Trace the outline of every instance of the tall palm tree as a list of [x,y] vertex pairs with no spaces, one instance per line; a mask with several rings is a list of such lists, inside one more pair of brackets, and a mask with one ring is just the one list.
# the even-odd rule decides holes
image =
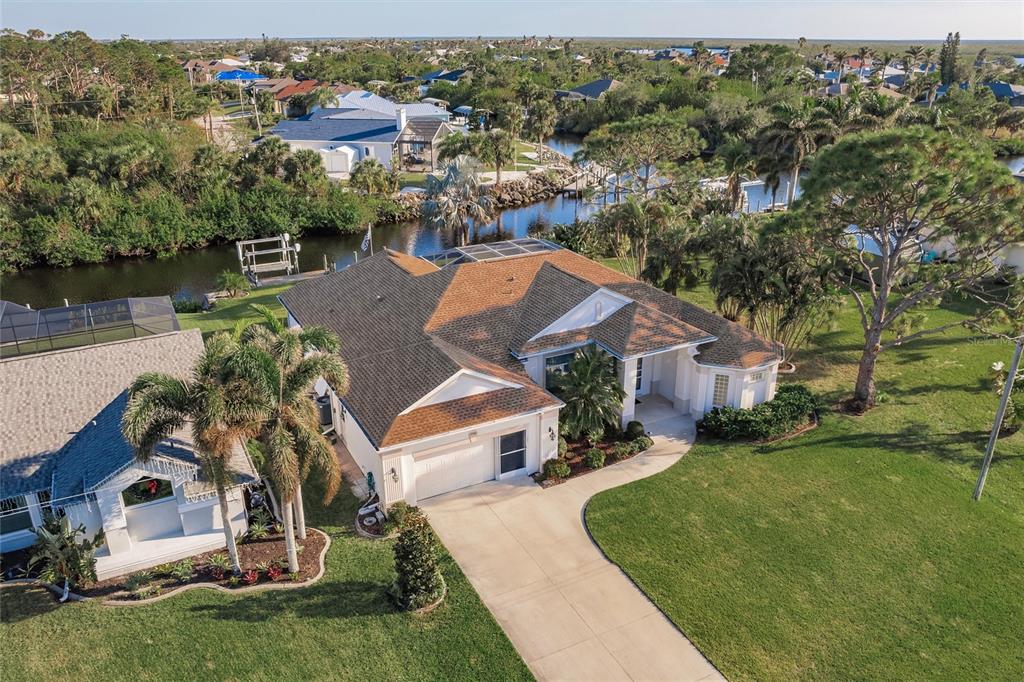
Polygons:
[[612,357],[591,344],[576,352],[565,373],[554,375],[553,390],[565,403],[560,413],[560,418],[570,438],[585,436],[593,442],[603,433],[606,426],[615,424],[621,411],[625,392],[619,382]]
[[326,483],[324,505],[328,504],[337,492],[341,478],[340,467],[333,448],[321,433],[318,411],[310,395],[314,384],[322,376],[339,393],[347,389],[347,369],[337,355],[338,340],[332,333],[321,327],[288,329],[267,306],[253,305],[263,320],[246,328],[241,335],[242,343],[226,364],[237,377],[258,388],[265,408],[251,426],[263,447],[271,479],[277,489],[282,507],[289,571],[298,571],[295,531],[296,520],[300,539],[306,538],[301,485],[312,469],[320,471]]
[[731,211],[736,211],[741,203],[743,182],[756,177],[756,158],[748,145],[741,140],[735,139],[725,143],[717,150],[717,154],[724,162],[726,177],[726,196],[729,201]]
[[835,126],[816,108],[813,100],[805,99],[800,105],[782,104],[775,109],[775,120],[763,130],[760,142],[763,152],[772,155],[789,158],[791,165],[789,184],[787,191],[787,205],[791,205],[794,199],[800,171],[806,159],[815,152],[821,141],[835,135]]
[[528,109],[527,130],[537,141],[538,162],[543,162],[544,139],[554,133],[557,116],[557,112],[553,103],[546,99],[537,98]]
[[227,488],[233,477],[231,462],[236,449],[254,432],[253,423],[260,418],[264,408],[260,397],[248,383],[237,378],[227,368],[227,360],[238,348],[236,341],[226,334],[218,334],[209,340],[189,379],[181,379],[166,374],[153,372],[141,374],[129,387],[127,404],[122,420],[122,433],[135,450],[135,457],[143,463],[150,458],[158,444],[186,425],[190,426],[193,445],[204,475],[214,486],[217,494],[226,546],[235,572],[240,572],[237,548],[231,526],[227,495]]
[[839,79],[841,80],[844,74],[845,68],[844,62],[849,56],[849,52],[839,49],[833,55],[833,59],[838,65]]
[[427,176],[426,200],[422,203],[422,217],[425,224],[429,226],[451,230],[456,233],[460,244],[467,244],[470,221],[476,227],[492,219],[493,203],[491,199],[483,194],[476,165],[464,156],[459,157],[448,163],[440,177],[432,175]]

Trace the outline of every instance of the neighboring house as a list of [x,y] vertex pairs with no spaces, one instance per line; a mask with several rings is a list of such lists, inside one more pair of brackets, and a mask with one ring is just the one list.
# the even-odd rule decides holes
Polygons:
[[577,349],[594,344],[614,356],[618,375],[626,394],[621,411],[622,426],[656,409],[699,417],[715,406],[749,407],[774,397],[779,353],[776,347],[745,327],[548,242],[532,238],[463,247],[426,259],[385,250],[340,272],[299,283],[279,297],[288,312],[289,326],[322,325],[335,332],[341,341],[340,355],[349,367],[349,391],[339,396],[322,380],[317,390],[332,397],[334,427],[360,469],[372,477],[385,505],[403,499],[413,504],[428,497],[488,480],[524,476],[539,470],[545,460],[557,457],[559,399],[547,390],[552,376],[565,370]]
[[294,120],[282,120],[268,133],[280,137],[293,149],[314,149],[322,155],[326,172],[333,177],[343,178],[353,171],[357,164],[367,158],[374,158],[389,169],[396,154],[405,162],[411,155],[414,167],[433,171],[436,166],[436,148],[440,140],[455,130],[446,121],[432,119],[408,120],[403,106],[396,106],[393,114],[358,108],[336,109],[319,109],[308,115]]
[[[26,547],[36,540],[31,528],[40,526],[47,512],[64,513],[75,525],[84,524],[90,537],[102,528],[106,544],[97,552],[97,572],[100,579],[138,570],[225,546],[216,492],[203,476],[187,426],[160,443],[150,461],[140,464],[120,431],[130,383],[142,372],[163,372],[185,379],[204,350],[199,330],[169,332],[86,346],[6,358],[0,361],[0,411],[4,416],[0,429],[0,546],[3,552]],[[237,480],[228,492],[232,530],[236,535],[248,529],[242,487],[257,480],[251,463],[240,442],[231,465]],[[24,315],[24,309],[14,306],[11,314]]]
[[[997,100],[1008,102],[1011,106],[1016,107],[1024,106],[1024,85],[1019,85],[996,81],[990,81],[979,83],[974,87],[986,87],[990,89]],[[936,89],[936,99],[945,96],[949,89],[950,85],[943,85]],[[959,84],[960,89],[967,90],[970,86],[967,82]]]
[[351,88],[347,91],[339,94],[334,108],[345,109],[355,109],[395,116],[398,108],[404,109],[408,120],[431,119],[441,121],[448,121],[452,115],[445,108],[429,102],[396,103],[388,99],[368,91]]
[[556,91],[556,97],[589,101],[598,100],[608,92],[624,84],[614,79],[597,79],[596,80],[566,91]]

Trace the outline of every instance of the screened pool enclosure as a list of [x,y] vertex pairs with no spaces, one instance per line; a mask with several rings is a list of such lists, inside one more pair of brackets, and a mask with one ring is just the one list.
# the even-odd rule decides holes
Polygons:
[[128,298],[36,310],[7,301],[0,301],[0,357],[4,358],[172,332],[180,329],[170,298],[165,297]]

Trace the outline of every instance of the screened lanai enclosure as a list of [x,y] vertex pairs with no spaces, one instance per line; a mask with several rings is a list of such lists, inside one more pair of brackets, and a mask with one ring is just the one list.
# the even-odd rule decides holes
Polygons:
[[0,301],[0,357],[5,358],[172,332],[180,329],[170,298],[164,297],[128,298],[36,310],[7,301]]

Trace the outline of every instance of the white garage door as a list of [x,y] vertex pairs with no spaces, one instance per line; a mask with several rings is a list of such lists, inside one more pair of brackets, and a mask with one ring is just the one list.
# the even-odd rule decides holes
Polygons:
[[415,464],[416,492],[419,500],[491,480],[495,477],[492,439],[484,438],[473,444],[463,444],[454,449],[417,459]]

